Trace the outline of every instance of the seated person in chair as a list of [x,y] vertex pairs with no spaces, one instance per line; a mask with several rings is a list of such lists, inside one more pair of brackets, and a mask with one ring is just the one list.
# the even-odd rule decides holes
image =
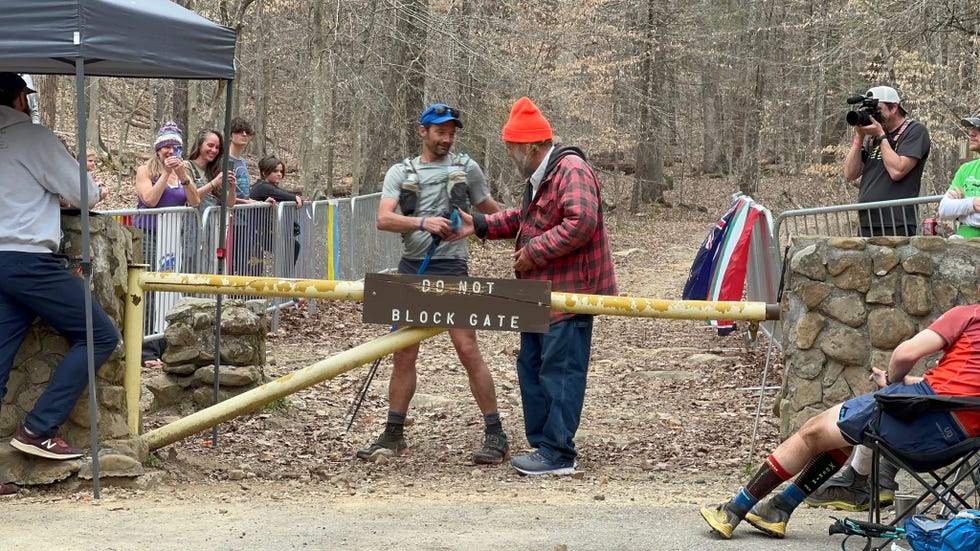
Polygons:
[[[700,512],[711,528],[729,540],[734,528],[744,519],[754,527],[773,537],[783,538],[791,512],[810,494],[830,478],[845,462],[852,448],[861,442],[865,431],[875,419],[877,408],[873,392],[837,405],[808,420],[797,432],[778,446],[748,483],[727,503],[702,507]],[[894,349],[886,372],[873,366],[871,378],[881,393],[959,396],[980,396],[980,304],[953,307],[929,326]],[[882,438],[895,448],[912,453],[929,453],[939,451],[980,433],[980,411],[960,411],[956,412],[926,412],[908,423],[883,412],[879,427]],[[944,353],[937,366],[920,377],[907,376],[917,361],[940,350]],[[780,493],[764,501],[764,496],[795,475],[795,481]]]

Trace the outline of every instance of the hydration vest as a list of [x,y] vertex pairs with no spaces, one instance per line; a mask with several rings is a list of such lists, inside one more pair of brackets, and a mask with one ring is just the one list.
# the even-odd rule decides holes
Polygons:
[[[435,212],[430,214],[449,218],[457,208],[469,212],[469,191],[467,183],[466,168],[471,159],[466,153],[450,154],[450,163],[447,168],[446,175],[440,182],[426,184],[426,186],[441,185],[440,194],[445,193],[444,197],[448,197],[448,209],[441,212]],[[403,162],[405,173],[405,178],[401,185],[401,189],[399,197],[399,208],[404,216],[415,216],[421,192],[420,187],[420,178],[411,158],[405,158]]]

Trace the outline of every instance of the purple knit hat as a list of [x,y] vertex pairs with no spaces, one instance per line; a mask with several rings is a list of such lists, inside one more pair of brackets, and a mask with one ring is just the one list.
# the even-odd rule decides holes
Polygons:
[[181,146],[183,145],[182,136],[182,132],[175,122],[166,122],[159,130],[154,145],[155,151],[159,151],[162,147],[171,146],[169,147]]

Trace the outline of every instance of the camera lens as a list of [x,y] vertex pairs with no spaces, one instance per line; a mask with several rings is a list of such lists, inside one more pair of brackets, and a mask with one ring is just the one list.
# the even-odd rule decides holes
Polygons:
[[871,118],[868,113],[862,110],[858,110],[856,111],[851,111],[847,112],[845,117],[847,125],[854,126],[865,126],[871,123]]

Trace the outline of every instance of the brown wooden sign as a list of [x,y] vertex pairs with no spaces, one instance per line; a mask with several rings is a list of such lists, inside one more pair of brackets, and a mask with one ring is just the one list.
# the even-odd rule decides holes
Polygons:
[[392,274],[365,274],[363,322],[401,326],[421,326],[467,329],[547,333],[550,321],[551,281],[438,276],[423,276]]

